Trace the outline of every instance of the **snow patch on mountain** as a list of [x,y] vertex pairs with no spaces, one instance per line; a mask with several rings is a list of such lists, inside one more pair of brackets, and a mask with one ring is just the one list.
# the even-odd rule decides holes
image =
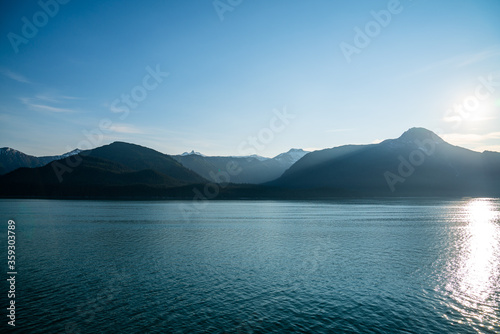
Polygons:
[[291,148],[288,152],[284,153],[282,153],[273,158],[274,160],[292,165],[293,164],[299,160],[309,152],[301,149],[297,149]]

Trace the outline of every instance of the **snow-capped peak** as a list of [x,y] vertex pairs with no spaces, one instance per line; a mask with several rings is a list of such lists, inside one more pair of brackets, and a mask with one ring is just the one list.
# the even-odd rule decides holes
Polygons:
[[190,152],[185,152],[180,155],[183,156],[194,155],[198,155],[204,157],[206,156],[200,153],[201,152],[196,152],[193,150]]
[[20,152],[16,150],[9,147],[4,147],[0,149],[0,154],[9,154],[11,155],[19,153]]
[[82,151],[81,150],[77,148],[78,149],[75,149],[60,156],[62,158],[64,158],[78,154]]
[[296,162],[309,152],[299,149],[291,148],[288,152],[279,154],[279,155],[273,158],[274,159],[283,162],[291,163],[292,164]]

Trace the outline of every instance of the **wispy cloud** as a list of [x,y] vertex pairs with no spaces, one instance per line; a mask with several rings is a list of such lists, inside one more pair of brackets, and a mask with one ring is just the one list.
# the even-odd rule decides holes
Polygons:
[[[495,120],[499,118],[499,115],[489,114],[490,115],[472,114],[467,117],[467,122],[483,122]],[[456,113],[451,116],[447,115],[446,115],[442,117],[442,121],[448,123],[455,123],[464,120],[458,113]]]
[[0,73],[9,78],[16,81],[23,83],[31,83],[31,81],[27,79],[27,78],[20,74],[4,68],[2,68],[1,70],[0,68]]
[[115,133],[134,134],[140,134],[144,133],[143,131],[134,126],[130,124],[114,124],[110,127],[110,131],[117,132]]
[[443,67],[453,67],[457,68],[466,66],[484,61],[488,59],[496,57],[500,57],[500,46],[495,46],[485,50],[472,54],[470,53],[458,55],[435,62],[427,65],[409,73],[408,76],[416,75],[422,73],[431,71]]
[[47,102],[58,103],[60,102],[56,100],[49,100],[36,97],[34,98],[26,98],[24,97],[19,99],[21,102],[30,108],[34,110],[41,111],[46,111],[58,113],[70,113],[75,112],[77,111],[69,108],[64,108],[62,107],[49,105]]
[[312,152],[322,150],[326,148],[312,147],[306,147],[308,148],[304,148],[303,150],[308,152]]
[[481,152],[487,151],[500,152],[500,145],[486,145],[484,146],[479,146],[473,149],[476,151]]
[[46,94],[38,94],[34,96],[37,99],[53,103],[62,103],[67,100],[81,100],[81,98],[79,97],[68,96],[64,95]]
[[481,152],[485,150],[495,151],[499,151],[500,145],[500,136],[500,132],[489,132],[491,133],[482,134],[450,133],[441,135],[442,139],[451,144],[463,147],[466,147],[475,151]]
[[38,104],[27,104],[34,109],[43,110],[52,112],[63,113],[69,113],[74,112],[74,110],[63,108],[51,107],[53,106]]
[[455,142],[459,142],[463,143],[465,142],[469,143],[474,142],[479,142],[489,140],[496,140],[500,139],[500,132],[490,132],[492,133],[482,134],[472,134],[454,133],[446,134],[442,135],[442,138],[446,141]]
[[462,61],[457,60],[457,66],[460,67],[466,66],[471,64],[480,62],[490,58],[496,57],[500,57],[500,48],[498,47],[497,47],[474,54],[468,55],[469,56],[464,56]]

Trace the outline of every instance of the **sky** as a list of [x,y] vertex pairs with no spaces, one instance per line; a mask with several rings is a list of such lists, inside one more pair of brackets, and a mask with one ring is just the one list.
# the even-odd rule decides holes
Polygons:
[[331,1],[327,0],[176,0],[114,1],[42,0],[38,1],[1,1],[0,24],[0,147],[10,147],[34,156],[61,154],[77,148],[88,149],[119,141],[136,143],[171,155],[193,150],[209,155],[242,155],[255,154],[271,157],[294,148],[314,150],[349,144],[375,143],[388,138],[397,138],[410,127],[424,127],[433,131],[452,144],[479,151],[500,149],[500,0],[388,0]]

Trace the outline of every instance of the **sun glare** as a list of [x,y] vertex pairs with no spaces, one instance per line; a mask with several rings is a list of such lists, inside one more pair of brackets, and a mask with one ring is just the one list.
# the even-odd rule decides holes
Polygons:
[[466,308],[462,308],[465,317],[471,321],[482,322],[485,316],[494,318],[496,306],[498,302],[494,296],[496,283],[500,279],[499,250],[499,229],[497,225],[498,213],[489,199],[474,199],[468,203],[465,209],[468,222],[464,229],[462,237],[463,245],[462,252],[458,256],[456,277],[457,287],[454,292],[454,297]]

